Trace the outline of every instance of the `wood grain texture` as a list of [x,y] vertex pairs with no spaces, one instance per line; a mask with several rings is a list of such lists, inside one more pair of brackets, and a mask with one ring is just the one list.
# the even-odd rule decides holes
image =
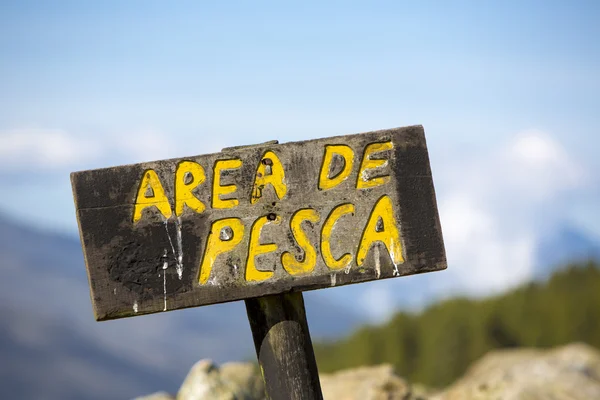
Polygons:
[[[229,148],[220,153],[72,173],[71,178],[81,238],[96,319],[105,320],[283,293],[330,287],[446,269],[446,260],[424,132],[421,125],[286,144],[269,143],[257,146]],[[383,196],[390,197],[401,238],[403,263],[394,263],[384,244],[376,243],[370,249],[363,265],[358,265],[356,257],[361,239],[374,205]],[[208,236],[214,221],[231,217],[239,218],[244,228],[244,234],[238,246],[228,253],[218,256],[212,266],[209,282],[199,283],[200,266],[207,249]],[[316,264],[312,272],[293,276],[282,267],[282,254],[287,251],[301,261],[304,253],[291,231],[290,220],[297,211],[306,208],[315,209],[319,217],[317,222],[304,222],[302,227],[316,251]],[[204,168],[206,179],[193,193],[206,207],[201,214],[188,209],[179,217],[175,217],[175,177],[177,166],[183,161],[194,161]],[[318,190],[319,178],[326,145],[346,145],[354,150],[353,168],[347,179],[329,190]],[[143,176],[147,170],[154,170],[159,179],[173,214],[168,220],[154,207],[143,209],[140,220],[133,222],[134,209]],[[245,278],[251,229],[256,220],[263,216],[276,217],[280,223],[266,225],[260,235],[259,243],[275,243],[276,251],[256,257],[257,269],[272,272],[270,279],[249,283]],[[272,186],[265,187],[260,196],[252,205],[253,186],[257,171],[266,151],[272,151],[279,157],[285,171],[286,193],[280,200]],[[344,203],[354,204],[354,213],[338,219],[331,237],[331,251],[337,259],[347,252],[353,256],[348,268],[332,271],[324,261],[321,246],[323,224],[333,209]],[[369,171],[368,180],[387,174],[391,177],[386,184],[364,189],[356,189],[363,153],[368,144],[393,142],[393,150],[374,155],[372,159],[383,157],[389,160],[386,166]],[[241,168],[222,172],[220,185],[236,185],[236,192],[223,198],[237,198],[240,204],[230,209],[212,208],[213,170],[216,160],[241,159]]]
[[301,292],[247,299],[245,302],[259,364],[264,382],[268,400],[322,400],[322,396],[317,366],[305,313],[303,297]]

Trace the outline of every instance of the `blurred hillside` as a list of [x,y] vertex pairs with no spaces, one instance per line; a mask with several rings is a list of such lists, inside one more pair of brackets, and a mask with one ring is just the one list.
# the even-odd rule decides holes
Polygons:
[[315,349],[320,371],[325,372],[364,365],[372,365],[388,362],[394,365],[398,373],[412,381],[435,387],[441,387],[449,384],[462,375],[470,364],[492,349],[522,347],[537,347],[546,348],[578,341],[600,348],[600,269],[598,264],[591,261],[587,263],[573,264],[555,273],[545,282],[527,284],[502,295],[481,300],[458,298],[447,300],[429,307],[419,314],[402,312],[396,314],[392,320],[380,326],[365,326],[343,340],[317,343]]

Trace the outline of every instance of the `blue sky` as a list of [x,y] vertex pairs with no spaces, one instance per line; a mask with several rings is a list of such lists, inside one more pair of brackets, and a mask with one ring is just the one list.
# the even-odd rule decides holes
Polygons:
[[[0,2],[0,211],[26,221],[75,235],[76,225],[69,180],[70,171],[218,151],[222,147],[277,139],[283,142],[417,124],[425,125],[450,265],[459,288],[501,289],[526,279],[531,268],[531,250],[544,233],[565,222],[600,238],[600,158],[596,155],[600,146],[600,3],[594,1],[414,2],[209,2],[108,1],[98,2]],[[489,266],[469,279],[467,269],[475,263]],[[516,265],[507,271],[495,259]],[[492,273],[489,284],[479,283]]]

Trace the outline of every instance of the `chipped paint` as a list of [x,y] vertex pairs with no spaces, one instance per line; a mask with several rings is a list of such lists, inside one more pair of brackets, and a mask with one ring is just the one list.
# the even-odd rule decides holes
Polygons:
[[394,270],[393,275],[395,277],[400,275],[398,267],[394,260],[395,260],[394,248],[395,248],[393,239],[392,241],[391,239],[391,250],[389,251],[391,258]]
[[176,230],[176,234],[177,252],[170,235],[168,228],[168,220],[164,219],[164,224],[167,235],[176,264],[176,269],[178,276],[179,280],[181,280],[183,275],[183,268],[182,261],[183,257],[181,225],[181,219],[179,216],[175,221]]
[[381,267],[380,252],[379,245],[376,245],[374,249],[375,254],[375,262],[376,278],[379,279],[381,275]]
[[176,221],[177,235],[177,248],[178,252],[177,257],[177,264],[176,268],[179,280],[181,280],[183,275],[183,253],[182,236],[182,232],[181,219],[179,216]]
[[165,260],[162,267],[163,271],[163,278],[164,298],[164,306],[163,311],[167,311],[167,297],[166,278],[166,271],[168,267],[168,263],[166,259],[167,254],[167,250],[165,248],[163,258],[164,256]]
[[370,179],[370,177],[367,170],[363,170],[361,173],[361,178],[363,182],[368,182]]
[[332,287],[336,285],[336,282],[337,274],[333,273],[332,275],[331,273],[331,285]]
[[[174,246],[168,229],[168,220],[164,219],[164,224],[167,235],[172,252],[173,255],[176,256],[176,254]],[[166,251],[168,250],[165,250],[165,257],[166,255]]]

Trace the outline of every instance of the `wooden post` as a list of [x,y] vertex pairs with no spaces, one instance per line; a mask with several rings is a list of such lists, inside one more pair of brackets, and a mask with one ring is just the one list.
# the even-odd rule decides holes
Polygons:
[[318,372],[305,312],[302,292],[294,292],[282,294],[246,299],[245,302],[258,360],[265,384],[267,399],[278,400],[293,400],[297,399],[314,400],[322,400],[322,395]]

